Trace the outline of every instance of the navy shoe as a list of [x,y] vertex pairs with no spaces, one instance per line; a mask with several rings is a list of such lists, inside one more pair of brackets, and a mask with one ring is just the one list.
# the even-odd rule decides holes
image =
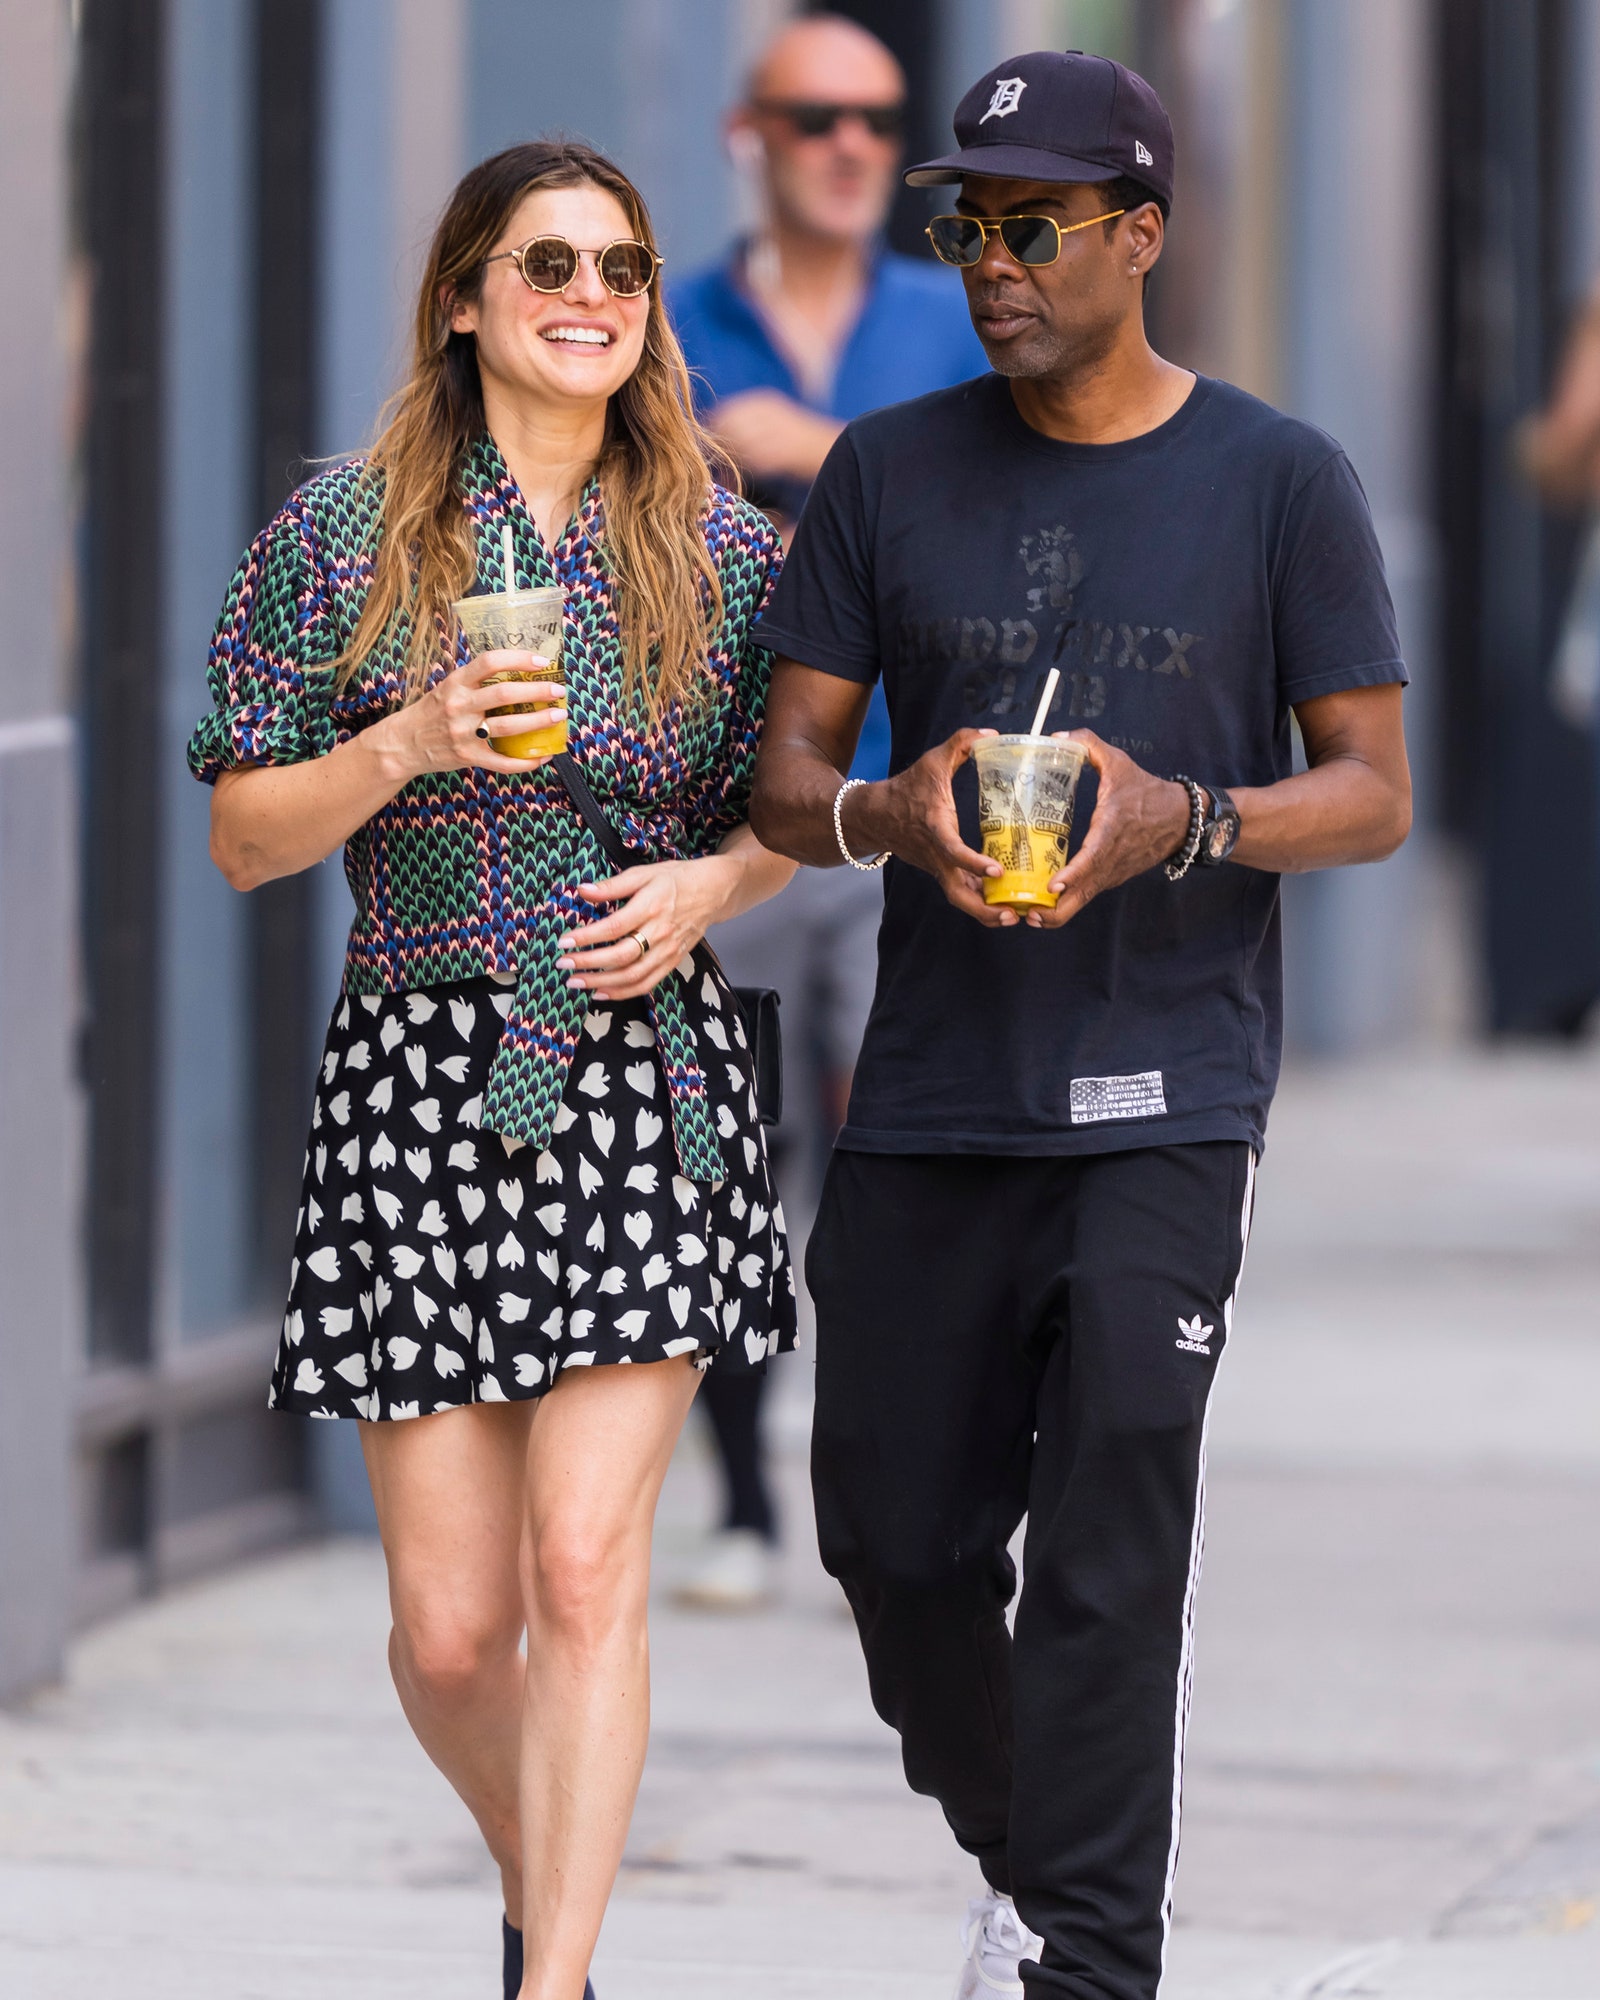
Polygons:
[[[508,1919],[502,1918],[503,1946],[503,1984],[504,2000],[518,2000],[523,1978],[523,1940],[521,1931],[511,1926]],[[586,1980],[584,2000],[596,2000],[591,1981]]]

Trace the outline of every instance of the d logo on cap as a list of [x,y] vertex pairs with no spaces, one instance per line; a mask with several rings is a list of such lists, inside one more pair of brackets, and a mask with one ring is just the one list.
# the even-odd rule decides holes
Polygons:
[[1018,109],[1023,91],[1027,88],[1025,79],[1018,77],[1009,77],[997,80],[990,103],[980,120],[980,124],[992,118],[1009,116]]

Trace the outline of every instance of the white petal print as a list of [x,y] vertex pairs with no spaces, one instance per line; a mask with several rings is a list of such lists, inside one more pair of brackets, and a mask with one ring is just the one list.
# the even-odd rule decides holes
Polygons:
[[585,1248],[597,1253],[603,1253],[606,1246],[606,1230],[603,1215],[596,1214],[590,1228],[583,1239]]
[[385,1075],[375,1083],[366,1100],[369,1107],[381,1113],[386,1113],[392,1108],[393,1092],[393,1078]]
[[592,1311],[579,1309],[572,1312],[569,1317],[568,1326],[569,1337],[575,1340],[588,1338],[596,1315]]
[[374,1313],[374,1301],[372,1292],[364,1292],[358,1295],[358,1305],[363,1315],[365,1326],[369,1331],[371,1327]]
[[308,1233],[315,1234],[319,1229],[322,1216],[321,1205],[314,1198],[310,1198],[305,1205],[303,1213],[308,1225]]
[[565,1317],[564,1308],[556,1307],[549,1313],[539,1329],[542,1334],[551,1339],[559,1338],[564,1331]]
[[313,1103],[312,1114],[312,1127],[313,1131],[320,1129],[322,1123],[323,1109],[320,1098],[316,1098]]
[[594,1141],[604,1157],[609,1158],[616,1131],[615,1121],[607,1114],[598,1111],[589,1113],[589,1120]]
[[646,1098],[653,1098],[655,1093],[656,1065],[651,1062],[643,1062],[628,1066],[624,1073],[624,1077],[629,1086]]
[[330,1337],[346,1336],[352,1329],[354,1321],[354,1308],[324,1307],[319,1314],[323,1334]]
[[577,1122],[577,1113],[564,1102],[557,1107],[552,1124],[552,1131],[556,1134],[563,1134]]
[[720,1012],[722,1004],[721,997],[716,981],[708,971],[703,977],[701,995],[704,1004]]
[[483,1321],[480,1325],[477,1347],[478,1358],[483,1363],[492,1364],[496,1358],[493,1340],[487,1321]]
[[664,1256],[657,1251],[645,1265],[642,1274],[643,1281],[647,1289],[654,1289],[667,1282],[672,1274],[672,1268]]
[[432,1018],[437,1011],[437,1004],[425,995],[414,993],[407,996],[407,1008],[410,1022],[415,1025],[422,1025]]
[[339,1278],[340,1268],[337,1250],[331,1246],[325,1246],[309,1254],[305,1260],[306,1268],[320,1280],[331,1283]]
[[741,1316],[741,1301],[735,1297],[725,1302],[723,1308],[723,1322],[726,1331],[730,1333],[735,1329]]
[[648,1163],[641,1163],[630,1169],[625,1179],[625,1187],[649,1195],[653,1194],[658,1190],[659,1176],[655,1166]]
[[561,1364],[563,1368],[592,1365],[596,1358],[594,1350],[581,1350],[570,1354],[564,1358]]
[[381,1275],[375,1278],[373,1287],[376,1310],[380,1316],[385,1312],[393,1296],[392,1292],[386,1280]]
[[357,1041],[347,1049],[344,1059],[346,1070],[364,1071],[370,1066],[370,1045],[365,1041]]
[[736,1117],[731,1107],[725,1103],[717,1106],[716,1122],[719,1134],[725,1138],[731,1138],[736,1135],[738,1128]]
[[344,1198],[340,1210],[340,1221],[363,1222],[365,1215],[364,1205],[360,1193],[351,1193]]
[[590,1281],[592,1274],[586,1269],[574,1263],[569,1263],[566,1270],[566,1278],[567,1288],[570,1294],[575,1294]]
[[417,1250],[407,1245],[397,1244],[390,1247],[389,1255],[398,1277],[404,1281],[412,1280],[423,1268],[424,1260]]
[[686,1286],[673,1286],[668,1291],[668,1304],[676,1324],[681,1328],[686,1325],[691,1299],[690,1289]]
[[497,1186],[497,1196],[502,1207],[509,1216],[516,1220],[522,1211],[525,1190],[521,1181],[516,1179],[498,1181]]
[[320,1393],[324,1386],[324,1377],[308,1356],[300,1360],[296,1375],[292,1386],[295,1392],[312,1395]]
[[638,1049],[650,1049],[656,1047],[656,1038],[653,1028],[648,1020],[635,1016],[629,1019],[625,1026],[624,1039],[627,1047]]
[[396,1335],[389,1338],[386,1344],[387,1352],[394,1367],[400,1371],[408,1370],[414,1363],[421,1350],[419,1343],[409,1337]]
[[768,1213],[764,1206],[757,1204],[751,1208],[749,1227],[750,1236],[755,1236],[766,1226],[768,1219]]
[[562,1184],[564,1171],[552,1152],[546,1151],[538,1155],[535,1164],[535,1177],[537,1185]]
[[532,1302],[528,1298],[508,1292],[502,1292],[497,1302],[497,1313],[502,1324],[516,1324],[526,1320]]
[[436,1371],[443,1378],[450,1378],[462,1372],[465,1367],[464,1358],[456,1351],[437,1342],[434,1351],[434,1363]]
[[719,1236],[717,1240],[717,1270],[722,1273],[727,1273],[731,1266],[734,1254],[734,1245],[730,1240]]
[[447,1157],[448,1165],[455,1170],[468,1173],[475,1171],[477,1166],[477,1147],[472,1141],[463,1140],[455,1143],[450,1147]]
[[647,1309],[635,1309],[621,1315],[616,1324],[617,1330],[628,1340],[637,1342],[651,1318]]
[[698,1204],[698,1192],[693,1182],[681,1175],[674,1175],[671,1184],[674,1198],[683,1214],[688,1215]]
[[554,1237],[561,1234],[565,1225],[566,1205],[561,1202],[554,1202],[534,1211],[535,1218],[547,1234]]
[[442,1124],[439,1102],[437,1098],[429,1097],[411,1107],[411,1116],[428,1132],[437,1133],[441,1130]]
[[490,1005],[502,1021],[508,1019],[514,997],[508,990],[489,995]]
[[700,1264],[706,1260],[708,1253],[703,1241],[689,1234],[681,1234],[678,1238],[678,1261],[681,1266],[690,1267]]
[[707,1018],[701,1025],[702,1030],[710,1041],[720,1050],[726,1052],[729,1045],[726,1031],[721,1021],[714,1018]]
[[395,1164],[398,1158],[397,1151],[387,1134],[380,1134],[371,1146],[369,1154],[369,1163],[374,1170],[385,1170]]
[[537,1267],[551,1284],[558,1283],[560,1272],[559,1253],[553,1248],[536,1252],[535,1261]]
[[360,1388],[365,1387],[368,1379],[366,1362],[364,1355],[356,1354],[343,1359],[334,1365],[334,1372],[356,1387]]
[[432,1165],[432,1156],[426,1147],[408,1148],[405,1154],[405,1162],[408,1168],[419,1181],[425,1181],[431,1173]]
[[457,1189],[457,1198],[464,1217],[469,1224],[475,1223],[483,1213],[486,1205],[486,1194],[479,1188],[470,1184],[464,1184]]
[[589,1065],[577,1081],[576,1088],[580,1093],[598,1100],[606,1097],[609,1090],[609,1076],[603,1065],[598,1061]]
[[465,1302],[459,1302],[450,1308],[448,1317],[453,1328],[463,1340],[471,1338],[473,1320],[471,1309]]
[[500,1133],[499,1137],[504,1156],[509,1159],[526,1146],[526,1141],[508,1134]]
[[358,1168],[360,1161],[360,1138],[352,1138],[339,1150],[335,1157],[341,1168],[348,1174],[353,1174]]
[[480,1243],[467,1249],[463,1255],[463,1263],[475,1281],[481,1281],[487,1271],[488,1257],[488,1245]]
[[472,1129],[481,1128],[482,1108],[482,1098],[481,1094],[465,1101],[457,1115],[457,1123]]
[[604,1039],[612,1027],[614,1016],[610,1011],[597,1011],[591,1010],[586,1017],[583,1025],[585,1032],[597,1041]]
[[408,1420],[417,1418],[419,1414],[419,1405],[416,1400],[391,1403],[389,1414],[392,1420]]
[[579,1161],[579,1179],[580,1191],[585,1198],[591,1197],[603,1184],[604,1177],[587,1157],[580,1154]]
[[505,1402],[509,1399],[496,1379],[485,1375],[480,1380],[478,1386],[478,1398],[482,1403]]
[[413,1305],[419,1323],[425,1330],[437,1314],[439,1309],[435,1300],[413,1284],[412,1291]]
[[749,1362],[753,1366],[765,1358],[768,1344],[764,1335],[756,1330],[747,1330],[744,1337],[744,1345]]
[[431,1199],[425,1206],[417,1225],[420,1232],[435,1237],[444,1237],[448,1232],[448,1226],[439,1202]]
[[328,1101],[328,1113],[340,1127],[348,1124],[350,1116],[350,1099],[348,1091],[341,1091]]
[[766,1267],[763,1258],[754,1253],[748,1253],[738,1261],[739,1280],[747,1290],[755,1289],[764,1275]]
[[525,1257],[523,1246],[515,1235],[508,1231],[496,1253],[496,1262],[501,1269],[519,1269],[524,1265]]
[[465,1040],[470,1040],[475,1020],[475,1011],[470,1002],[458,996],[450,998],[449,1009],[453,1023],[459,1035]]
[[426,1080],[427,1060],[424,1050],[417,1046],[408,1046],[405,1051],[405,1060],[416,1085],[420,1088]]
[[432,1261],[437,1272],[447,1286],[454,1288],[456,1281],[456,1254],[441,1244],[435,1244],[432,1251]]
[[319,1183],[324,1179],[327,1157],[327,1148],[325,1144],[319,1144],[315,1150],[315,1169],[316,1177]]
[[518,1384],[524,1387],[534,1386],[541,1380],[544,1372],[544,1362],[533,1354],[520,1354],[514,1357],[513,1363]]
[[620,1295],[626,1290],[626,1279],[622,1266],[611,1266],[603,1271],[598,1283],[598,1291],[603,1295]]
[[736,1219],[743,1219],[747,1211],[748,1203],[743,1188],[735,1187],[729,1197],[729,1207],[730,1211]]
[[382,1024],[380,1031],[380,1041],[385,1054],[391,1054],[395,1047],[403,1041],[406,1027],[396,1016],[390,1015]]
[[300,1310],[293,1310],[286,1314],[283,1329],[284,1339],[291,1347],[299,1345],[304,1335],[303,1316]]
[[403,1207],[398,1197],[388,1190],[378,1189],[373,1192],[374,1204],[385,1224],[391,1229],[398,1227],[402,1219]]
[[365,1241],[357,1239],[352,1241],[349,1247],[354,1255],[359,1258],[365,1270],[371,1271],[373,1260],[373,1254],[371,1245]]
[[757,1167],[759,1156],[759,1147],[755,1139],[746,1135],[743,1141],[743,1145],[747,1166],[747,1171],[753,1175]]
[[645,1211],[638,1211],[625,1216],[623,1223],[624,1232],[637,1248],[643,1249],[650,1240],[653,1233],[653,1227],[650,1215]]
[[459,1086],[465,1082],[470,1063],[470,1057],[464,1054],[458,1054],[436,1062],[435,1067],[453,1083]]
[[642,1152],[652,1145],[661,1134],[664,1128],[662,1119],[656,1114],[650,1111],[641,1109],[637,1114],[635,1122],[635,1136],[637,1148]]
[[699,1340],[692,1335],[664,1342],[662,1348],[662,1356],[669,1357],[694,1352],[700,1345]]
[[345,998],[340,1006],[336,1021],[337,1028],[342,1032],[348,1029],[350,1021],[350,1004],[349,999]]

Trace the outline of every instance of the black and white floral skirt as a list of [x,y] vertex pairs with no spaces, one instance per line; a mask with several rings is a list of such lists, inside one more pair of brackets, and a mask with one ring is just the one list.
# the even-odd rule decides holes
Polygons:
[[330,1026],[315,1101],[287,1308],[268,1401],[276,1408],[322,1417],[408,1418],[462,1405],[538,1397],[565,1367],[657,1361],[682,1354],[719,1368],[752,1369],[795,1344],[794,1278],[754,1103],[750,1058],[732,994],[697,999],[695,1024],[730,1177],[714,1184],[692,1183],[678,1172],[663,1071],[645,1001],[598,1003],[590,1010],[547,1150],[480,1130],[481,1094],[510,1002],[506,987],[481,979],[397,994],[341,997]]

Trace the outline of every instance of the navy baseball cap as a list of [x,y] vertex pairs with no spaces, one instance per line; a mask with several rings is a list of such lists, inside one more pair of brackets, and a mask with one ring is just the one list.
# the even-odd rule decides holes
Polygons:
[[1171,205],[1174,171],[1174,142],[1170,120],[1155,90],[1139,75],[1112,59],[1078,52],[1039,51],[997,65],[966,93],[954,113],[957,152],[910,167],[904,175],[909,185],[926,186],[956,181],[968,175],[1064,182],[1098,182],[1128,176],[1144,184],[1166,207]]

